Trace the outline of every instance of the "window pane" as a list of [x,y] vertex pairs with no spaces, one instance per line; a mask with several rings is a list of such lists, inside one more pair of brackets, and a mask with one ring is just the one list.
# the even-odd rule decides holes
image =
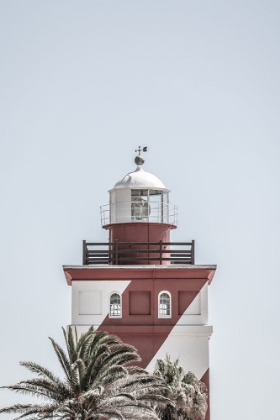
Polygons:
[[148,201],[147,197],[148,193],[148,190],[131,190],[131,212],[132,220],[147,221],[149,220],[150,207]]
[[160,295],[159,304],[159,315],[164,316],[170,316],[170,297],[167,293],[163,293]]
[[121,317],[121,298],[119,294],[115,293],[111,295],[110,300],[110,316],[115,317]]

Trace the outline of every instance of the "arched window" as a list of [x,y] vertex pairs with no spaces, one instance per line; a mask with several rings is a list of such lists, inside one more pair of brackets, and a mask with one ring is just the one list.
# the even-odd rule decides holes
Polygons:
[[110,317],[120,317],[122,316],[121,305],[121,295],[118,293],[112,293],[110,297]]
[[169,292],[165,291],[164,292],[160,292],[158,299],[158,317],[161,318],[170,318],[171,316],[171,296]]

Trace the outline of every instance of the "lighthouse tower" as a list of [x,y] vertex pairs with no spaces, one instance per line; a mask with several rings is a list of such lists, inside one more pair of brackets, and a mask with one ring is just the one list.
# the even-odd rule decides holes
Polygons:
[[152,372],[156,361],[168,353],[173,361],[178,358],[186,371],[191,371],[209,387],[209,339],[212,333],[212,326],[208,325],[208,289],[216,269],[216,265],[195,265],[195,242],[171,242],[170,234],[177,226],[178,208],[170,203],[170,192],[158,178],[143,169],[144,161],[140,146],[135,161],[136,169],[122,177],[109,192],[109,204],[101,207],[101,226],[109,232],[109,243],[83,241],[83,264],[78,266],[68,265],[63,267],[67,282],[72,288],[72,326],[76,326],[79,332],[87,330],[89,326],[118,335],[123,341],[136,347],[142,359],[139,365]]

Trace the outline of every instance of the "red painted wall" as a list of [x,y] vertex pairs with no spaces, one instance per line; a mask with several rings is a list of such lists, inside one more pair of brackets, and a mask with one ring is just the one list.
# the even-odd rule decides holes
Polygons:
[[[109,229],[109,234],[110,242],[117,240],[120,242],[158,242],[161,240],[164,242],[170,242],[170,230],[176,228],[174,225],[157,223],[132,222],[130,223],[118,223],[104,226],[105,229]],[[159,261],[148,261],[144,259],[148,256],[151,257],[159,258],[159,254],[146,252],[147,254],[143,253],[139,254],[131,252],[123,255],[125,257],[131,257],[136,256],[144,258],[142,261],[132,263],[142,265],[150,264],[155,265],[159,264]],[[133,249],[137,249],[157,250],[159,246],[155,246],[150,244],[144,246],[142,245],[138,247],[134,245]],[[119,245],[119,250],[127,249],[127,245]],[[131,262],[122,261],[122,265],[131,265]],[[169,261],[163,261],[163,264],[169,264]],[[163,257],[169,257],[169,254],[164,254]],[[165,245],[166,250],[170,248]]]

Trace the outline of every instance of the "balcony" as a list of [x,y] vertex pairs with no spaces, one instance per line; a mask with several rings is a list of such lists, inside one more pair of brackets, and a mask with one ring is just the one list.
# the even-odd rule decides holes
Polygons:
[[195,265],[195,242],[194,240],[190,242],[165,242],[161,241],[157,242],[120,242],[118,241],[106,243],[92,243],[83,241],[83,265],[168,265],[170,264]]
[[161,203],[163,202],[148,200],[146,201],[137,199],[132,202],[123,202],[107,204],[100,207],[101,217],[101,225],[104,226],[109,224],[118,223],[138,222],[159,223],[167,223],[173,225],[177,225],[178,221],[178,206],[168,203]]

